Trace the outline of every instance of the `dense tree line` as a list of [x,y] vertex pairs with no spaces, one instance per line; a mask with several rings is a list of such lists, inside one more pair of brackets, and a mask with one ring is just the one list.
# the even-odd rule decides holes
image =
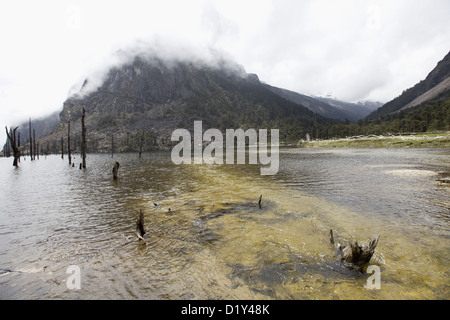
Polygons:
[[186,121],[179,123],[180,127],[193,125],[191,119],[203,120],[203,127],[217,128],[223,131],[228,128],[247,128],[280,129],[280,142],[294,142],[316,128],[320,128],[340,123],[339,121],[328,119],[314,113],[308,109],[285,99],[261,86],[250,81],[229,81],[229,79],[217,78],[207,88],[186,100],[184,111]]
[[[325,139],[342,138],[361,135],[378,135],[443,131],[450,131],[450,92],[446,92],[434,100],[415,107],[374,120],[361,120],[356,123],[344,122],[324,118],[286,100],[274,95],[247,89],[247,96],[229,94],[215,94],[221,87],[217,87],[213,90],[206,90],[203,96],[187,102],[184,110],[186,117],[178,124],[178,128],[188,128],[193,125],[191,119],[196,118],[203,121],[203,128],[217,128],[223,131],[228,128],[243,128],[280,129],[280,143],[297,143],[300,139],[305,139],[307,134],[313,139]],[[160,137],[151,130],[129,132],[119,137],[112,136],[111,139],[88,137],[86,145],[87,153],[111,153],[114,144],[114,152],[146,152],[158,149],[161,140],[168,137]],[[63,151],[67,154],[68,136],[52,140],[38,143],[30,149],[30,138],[26,139],[22,138],[21,152],[23,156],[32,154],[44,155],[61,153],[61,146],[66,146]],[[82,138],[79,134],[71,136],[71,152],[76,153],[81,153]],[[12,148],[11,143],[8,138],[3,150],[5,155],[12,155]],[[116,120],[112,117],[105,117],[100,120],[102,125]]]
[[418,132],[445,131],[450,131],[450,99],[446,100],[440,100],[431,102],[402,111],[376,120],[364,121],[360,121],[358,124],[364,134],[378,134],[395,133]]

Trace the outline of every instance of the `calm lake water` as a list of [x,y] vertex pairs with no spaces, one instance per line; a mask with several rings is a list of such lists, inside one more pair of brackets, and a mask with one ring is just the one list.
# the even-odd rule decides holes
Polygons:
[[[12,158],[0,160],[0,299],[449,299],[450,187],[438,184],[435,179],[450,176],[450,150],[378,149],[282,149],[280,153],[280,170],[276,176],[261,176],[258,165],[173,165],[168,152],[145,154],[140,160],[136,154],[88,155],[86,170],[78,170],[79,157],[75,157],[76,168],[69,167],[67,159],[54,155],[36,161],[22,160],[19,168],[12,168]],[[341,243],[357,240],[361,243],[380,234],[381,238],[370,263],[380,267],[380,289],[365,289],[369,275],[351,268],[337,260],[329,239],[330,228]],[[140,208],[145,212],[146,244],[132,236]],[[66,281],[71,274],[65,272],[72,264],[80,267],[81,290],[68,289]],[[120,161],[119,181],[112,181],[112,169],[115,161]],[[262,194],[262,208],[257,202]]]

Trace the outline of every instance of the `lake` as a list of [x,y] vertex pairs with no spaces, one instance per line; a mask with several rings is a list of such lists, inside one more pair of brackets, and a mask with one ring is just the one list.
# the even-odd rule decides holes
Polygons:
[[[80,157],[76,154],[75,167],[69,167],[68,160],[54,154],[34,161],[22,159],[18,169],[12,166],[12,158],[0,158],[0,299],[449,299],[450,206],[449,187],[438,183],[436,179],[450,176],[450,149],[280,149],[280,170],[275,176],[261,176],[259,165],[174,165],[168,152],[146,153],[139,159],[137,154],[87,155],[87,169],[79,170]],[[367,289],[369,274],[357,270],[338,260],[329,240],[330,228],[340,243],[363,242],[380,234],[380,240],[370,263],[379,267],[379,288]],[[74,264],[80,271],[80,289],[68,289],[68,268]],[[144,243],[133,235],[140,209],[144,212],[146,234]],[[112,168],[116,160],[120,163],[119,180],[112,180]],[[257,203],[261,194],[261,209]]]

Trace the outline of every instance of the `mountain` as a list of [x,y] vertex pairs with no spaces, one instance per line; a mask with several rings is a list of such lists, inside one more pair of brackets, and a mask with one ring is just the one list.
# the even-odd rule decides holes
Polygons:
[[305,95],[292,91],[265,84],[268,89],[280,96],[288,100],[306,107],[310,110],[324,117],[338,120],[355,122],[364,118],[377,108],[381,107],[382,103],[373,101],[366,101],[355,103],[346,102],[324,97],[313,97]]
[[345,118],[340,120],[355,122],[362,119],[366,117],[375,110],[382,106],[382,103],[374,101],[363,101],[356,103],[345,102],[335,99],[324,97],[315,97],[315,99],[324,102],[338,110],[345,115]]
[[288,100],[297,104],[302,105],[306,107],[313,112],[318,114],[324,117],[345,121],[345,119],[348,119],[348,114],[334,107],[327,103],[321,101],[312,97],[295,92],[289,90],[276,87],[266,84],[264,84],[267,89],[280,96]]
[[364,100],[362,101],[358,101],[356,104],[361,106],[371,113],[384,105],[384,103],[378,101],[368,100]]
[[402,94],[393,100],[388,102],[368,116],[367,119],[375,119],[401,111],[419,105],[443,95],[450,90],[450,51],[424,79],[411,88],[404,90]]
[[[83,107],[86,111],[88,152],[108,152],[113,144],[116,151],[138,151],[141,138],[145,138],[144,151],[156,148],[169,148],[176,143],[170,140],[171,134],[176,128],[186,128],[192,132],[194,120],[202,120],[204,129],[217,128],[223,131],[228,128],[280,128],[280,140],[287,143],[296,142],[308,133],[317,138],[325,138],[372,132],[377,133],[434,130],[448,130],[450,123],[449,109],[450,103],[449,77],[450,73],[450,52],[424,80],[406,91],[402,95],[371,113],[364,123],[350,124],[346,128],[342,122],[357,121],[378,107],[381,103],[368,101],[355,103],[344,102],[326,97],[311,97],[263,83],[259,79],[257,75],[246,73],[243,67],[222,57],[204,60],[197,58],[169,58],[150,52],[126,56],[128,60],[112,67],[100,77],[88,77],[78,89],[65,101],[61,112],[44,119],[31,119],[41,149],[59,153],[61,137],[67,143],[68,122],[71,121],[71,145],[73,150],[80,150],[81,128],[80,121]],[[19,127],[23,146],[28,140],[28,121]]]
[[[31,126],[34,131],[36,139],[46,136],[52,133],[55,128],[56,128],[60,121],[59,116],[59,110],[48,115],[35,119],[31,119]],[[18,129],[16,134],[20,133],[22,141],[20,142],[23,144],[29,142],[29,120],[18,125]]]
[[194,120],[203,120],[203,129],[216,128],[223,130],[229,128],[280,128],[280,141],[285,142],[295,142],[317,128],[334,121],[316,114],[304,106],[286,99],[275,93],[260,81],[256,75],[246,73],[244,68],[221,57],[212,62],[188,59],[170,59],[151,54],[136,56],[128,62],[110,69],[101,85],[93,89],[89,85],[95,82],[87,78],[79,92],[67,99],[60,114],[60,123],[52,134],[41,139],[44,145],[66,138],[68,120],[72,123],[73,146],[77,147],[81,130],[80,121],[83,107],[86,111],[86,119],[88,150],[100,152],[110,150],[113,138],[116,151],[128,151],[135,150],[143,130],[146,137],[146,147],[168,148],[175,143],[170,141],[171,134],[175,128],[186,128],[192,132]]

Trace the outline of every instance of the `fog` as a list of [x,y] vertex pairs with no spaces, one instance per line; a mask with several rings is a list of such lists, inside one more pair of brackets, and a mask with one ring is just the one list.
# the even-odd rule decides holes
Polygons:
[[113,68],[119,68],[124,65],[132,64],[135,58],[138,57],[150,63],[162,63],[168,68],[176,67],[178,62],[184,62],[232,71],[236,74],[245,74],[245,68],[234,60],[233,57],[222,50],[218,50],[210,45],[194,45],[182,39],[169,39],[155,36],[145,41],[139,40],[134,41],[112,53],[105,61],[94,69],[84,75],[70,90],[68,96],[75,96],[78,98],[85,96],[99,88],[105,81],[109,71]]

